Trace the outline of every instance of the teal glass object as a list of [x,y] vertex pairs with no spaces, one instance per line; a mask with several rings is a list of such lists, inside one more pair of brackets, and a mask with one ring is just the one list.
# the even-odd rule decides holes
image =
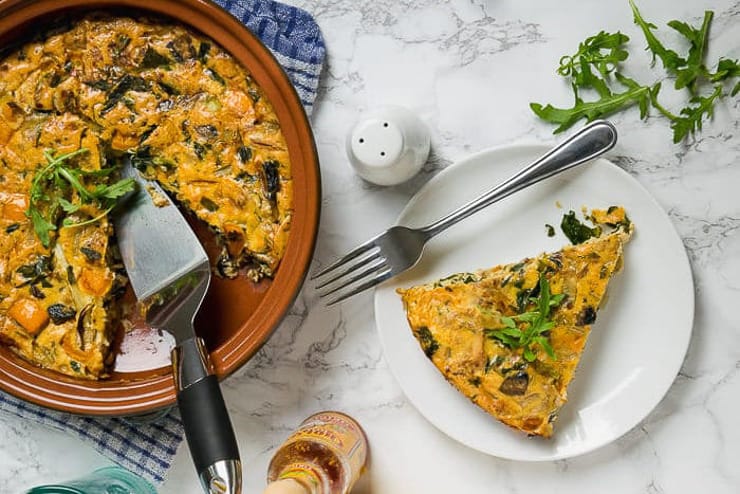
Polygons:
[[113,466],[99,469],[84,477],[55,484],[42,485],[31,488],[25,494],[157,494],[156,489],[147,481],[135,474],[121,467]]

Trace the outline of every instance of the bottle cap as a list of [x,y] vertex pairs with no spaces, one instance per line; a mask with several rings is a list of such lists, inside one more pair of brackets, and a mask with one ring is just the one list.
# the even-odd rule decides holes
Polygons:
[[346,149],[350,163],[358,175],[370,182],[380,185],[393,185],[401,183],[413,177],[421,168],[428,158],[431,143],[429,130],[417,116],[408,109],[398,106],[384,106],[365,115],[358,121],[347,136]]

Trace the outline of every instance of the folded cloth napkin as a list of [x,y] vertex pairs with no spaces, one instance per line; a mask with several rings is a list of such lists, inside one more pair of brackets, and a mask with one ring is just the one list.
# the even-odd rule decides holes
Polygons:
[[[183,429],[179,413],[176,408],[143,419],[105,418],[82,416],[51,410],[27,402],[0,391],[0,411],[13,414],[67,432],[88,442],[98,451],[113,461],[155,483],[162,483],[183,437]],[[293,83],[308,114],[312,111],[325,56],[325,48],[319,28],[309,13],[300,9],[269,0],[215,0],[256,34],[273,53]]]

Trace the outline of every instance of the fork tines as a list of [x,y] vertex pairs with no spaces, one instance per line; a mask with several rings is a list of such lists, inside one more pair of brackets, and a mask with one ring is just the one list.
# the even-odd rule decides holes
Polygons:
[[332,295],[336,295],[326,305],[332,305],[372,287],[391,277],[391,269],[381,252],[380,248],[375,242],[375,238],[356,248],[321,271],[311,276],[311,280],[318,280],[316,287],[319,292],[319,297],[324,298]]

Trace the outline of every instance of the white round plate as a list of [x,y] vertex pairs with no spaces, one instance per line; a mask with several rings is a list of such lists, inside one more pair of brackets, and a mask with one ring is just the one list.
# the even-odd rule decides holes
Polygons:
[[[694,293],[692,277],[685,249],[665,212],[642,186],[628,174],[605,159],[598,159],[546,180],[482,210],[429,241],[419,265],[379,286],[375,292],[375,318],[387,362],[409,400],[429,421],[452,438],[472,448],[497,457],[529,461],[555,460],[584,454],[617,439],[640,422],[654,408],[668,390],[680,368],[689,343],[693,321]],[[547,251],[555,251],[569,243],[558,227],[563,215],[572,209],[581,217],[581,208],[602,208],[623,204],[635,226],[635,234],[625,248],[625,267],[610,283],[607,302],[600,310],[575,377],[568,390],[569,401],[562,408],[551,439],[530,438],[498,422],[452,387],[420,349],[410,330],[396,288],[420,284],[453,274],[512,262]],[[515,145],[480,152],[442,171],[420,190],[401,213],[397,224],[423,227],[500,183],[550,149],[539,145]],[[554,225],[557,235],[548,238],[545,224]]]

